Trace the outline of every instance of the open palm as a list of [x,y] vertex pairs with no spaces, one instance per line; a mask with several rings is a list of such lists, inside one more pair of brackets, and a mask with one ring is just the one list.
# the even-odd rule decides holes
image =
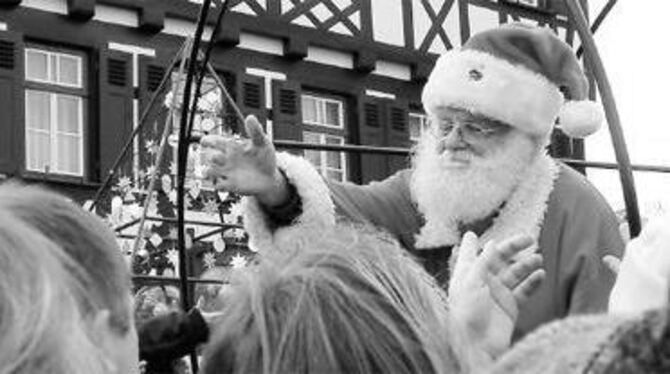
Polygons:
[[249,116],[245,121],[245,126],[248,138],[230,137],[211,135],[203,137],[201,144],[206,160],[205,177],[213,180],[217,189],[241,194],[254,196],[272,194],[273,190],[277,187],[278,179],[282,177],[276,166],[276,154],[273,144],[264,133],[258,120],[253,116]]
[[466,233],[461,243],[449,288],[449,298],[452,312],[456,320],[465,329],[466,335],[474,347],[481,349],[492,358],[497,357],[509,347],[513,330],[518,316],[519,305],[527,300],[538,287],[545,275],[542,265],[542,257],[538,254],[533,254],[514,261],[514,256],[534,243],[532,239],[526,236],[516,236],[498,244],[489,242],[480,253],[477,236],[472,233]]

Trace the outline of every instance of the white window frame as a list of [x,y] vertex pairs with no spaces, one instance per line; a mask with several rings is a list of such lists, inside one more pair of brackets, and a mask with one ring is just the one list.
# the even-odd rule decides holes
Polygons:
[[[79,56],[71,54],[34,48],[25,48],[25,72],[26,70],[25,79],[28,81],[58,86],[73,88],[83,88],[83,59]],[[55,77],[56,73],[52,71],[52,66],[50,62],[52,56],[56,58],[56,72],[60,71],[60,58],[62,57],[75,59],[77,62],[77,75],[78,81],[74,84],[62,82],[59,82],[59,77]],[[28,76],[28,53],[35,53],[42,54],[47,56],[47,79],[41,79]]]
[[[343,177],[342,181],[348,181],[347,158],[346,152],[331,151],[325,150],[310,150],[312,149],[304,151],[320,152],[320,165],[314,165],[320,173],[325,177],[327,177],[327,171],[333,171],[342,172]],[[345,145],[345,140],[344,136],[336,135],[327,133],[304,130],[303,135],[307,133],[318,136],[319,144],[327,146],[326,137],[338,139],[340,145]],[[340,163],[343,167],[339,169],[327,166],[327,153],[329,152],[340,153]]]
[[418,118],[420,122],[419,135],[419,137],[412,136],[410,127],[410,141],[415,144],[419,141],[424,132],[428,130],[428,117],[426,114],[418,112],[410,112],[409,114],[410,120],[409,122],[411,127],[411,117]]
[[[50,106],[49,117],[49,130],[35,129],[29,128],[26,123],[25,129],[26,143],[26,157],[30,152],[27,140],[31,132],[45,134],[49,135],[50,156],[49,163],[49,173],[77,176],[83,176],[84,164],[83,133],[83,124],[84,120],[83,107],[83,98],[79,96],[73,95],[56,93],[32,89],[26,89],[25,93],[26,98],[30,91],[49,95]],[[78,123],[77,134],[69,133],[58,130],[58,99],[61,95],[77,99],[78,107],[77,115],[78,119]],[[58,169],[58,136],[77,137],[77,145],[79,148],[79,170],[73,171],[62,170]],[[37,172],[45,172],[45,169],[33,168],[26,159],[26,170]],[[28,100],[25,101],[26,112],[29,110],[28,105]]]
[[[308,99],[312,99],[316,101],[317,105],[317,120],[315,121],[306,120],[303,115],[303,123],[309,125],[344,130],[344,103],[340,100],[308,94],[301,94],[301,101]],[[338,110],[339,124],[333,125],[325,123],[325,113],[326,103],[333,103],[338,105]]]
[[[85,105],[87,97],[84,85],[84,58],[80,55],[73,53],[54,51],[46,47],[42,48],[38,47],[24,48],[24,62],[25,70],[24,77],[27,84],[24,90],[25,101],[24,106],[26,113],[33,108],[29,108],[28,94],[34,93],[48,95],[49,105],[49,129],[29,128],[27,121],[24,126],[25,143],[25,170],[31,172],[46,173],[45,167],[48,166],[48,174],[54,174],[78,177],[84,177],[85,171],[84,129],[85,111]],[[76,100],[77,108],[77,120],[76,133],[67,132],[59,130],[58,121],[59,115],[58,100],[62,97],[72,98]],[[28,141],[32,134],[47,134],[49,138],[49,145],[50,149],[48,165],[40,165],[41,169],[30,164],[31,149]],[[78,170],[63,170],[58,167],[59,141],[63,137],[76,139],[78,154]],[[30,53],[46,56],[47,66],[47,75],[46,79],[30,77],[28,71],[29,55]],[[76,61],[76,83],[60,82],[60,68],[61,58],[68,58]],[[52,56],[56,62],[55,67],[50,63]]]

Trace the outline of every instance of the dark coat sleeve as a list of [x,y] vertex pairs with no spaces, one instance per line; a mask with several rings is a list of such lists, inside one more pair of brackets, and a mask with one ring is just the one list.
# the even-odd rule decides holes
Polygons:
[[[411,245],[411,239],[420,226],[420,219],[412,200],[409,186],[410,170],[404,170],[393,175],[383,181],[373,182],[367,185],[358,185],[325,180],[327,185],[338,216],[347,220],[362,223],[368,223],[385,230],[400,238],[407,245]],[[281,206],[272,208],[264,207],[269,227],[274,228],[288,225],[302,213],[300,197],[295,187],[291,186],[289,200]]]

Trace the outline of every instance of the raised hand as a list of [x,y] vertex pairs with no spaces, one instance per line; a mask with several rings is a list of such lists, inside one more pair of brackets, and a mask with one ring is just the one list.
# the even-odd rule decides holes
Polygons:
[[534,254],[515,259],[516,254],[535,244],[529,236],[516,236],[497,244],[490,241],[479,254],[478,236],[470,232],[465,234],[461,243],[448,290],[451,309],[455,321],[465,329],[466,335],[475,349],[480,349],[493,360],[509,347],[513,330],[518,316],[519,305],[525,302],[537,289],[545,276],[545,272],[541,268],[543,260],[540,254]]
[[248,116],[245,121],[246,132],[250,138],[229,137],[210,135],[203,137],[200,143],[205,156],[206,164],[204,176],[213,180],[217,189],[257,197],[261,203],[267,206],[279,205],[288,198],[288,190],[285,179],[277,167],[276,155],[274,146],[264,133],[260,124],[254,116]]

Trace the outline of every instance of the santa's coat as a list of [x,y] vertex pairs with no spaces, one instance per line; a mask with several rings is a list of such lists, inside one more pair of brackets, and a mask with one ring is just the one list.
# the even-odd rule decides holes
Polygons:
[[[523,335],[543,323],[575,313],[601,312],[606,310],[608,299],[615,277],[602,261],[604,255],[622,256],[624,245],[614,213],[601,195],[582,175],[546,156],[541,156],[530,174],[507,202],[489,229],[478,233],[483,240],[500,240],[519,232],[524,232],[536,238],[543,258],[547,277],[540,288],[521,309],[517,325],[516,337]],[[401,171],[383,181],[362,186],[324,180],[307,160],[281,153],[278,158],[278,165],[300,197],[300,213],[289,226],[278,227],[270,221],[267,211],[253,198],[245,198],[245,226],[250,235],[250,246],[261,251],[267,248],[280,248],[300,240],[302,230],[318,230],[335,224],[336,216],[369,223],[384,229],[396,236],[401,243],[424,263],[425,268],[444,284],[448,277],[448,265],[453,243],[440,243],[444,238],[423,236],[420,242],[436,244],[430,248],[416,248],[417,237],[425,223],[415,204],[410,186],[411,170]]]

